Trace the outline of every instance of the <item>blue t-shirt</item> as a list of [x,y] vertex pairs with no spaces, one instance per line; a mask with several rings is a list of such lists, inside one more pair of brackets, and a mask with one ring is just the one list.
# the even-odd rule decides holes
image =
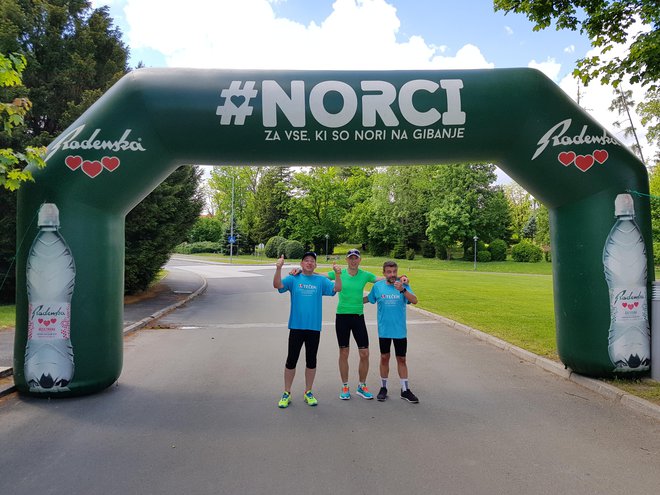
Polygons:
[[288,325],[289,329],[311,330],[321,331],[322,323],[322,296],[333,296],[335,295],[333,282],[321,275],[305,275],[301,274],[296,276],[287,276],[281,281],[284,287],[277,290],[281,293],[288,291],[291,293],[291,300],[289,321]]
[[[389,285],[386,280],[382,280],[375,283],[368,295],[368,299],[370,303],[377,304],[377,312],[378,332],[379,338],[394,338],[399,339],[407,337],[406,316],[406,304],[410,304],[404,294],[400,293],[393,285]],[[409,286],[404,284],[404,288],[414,295]]]

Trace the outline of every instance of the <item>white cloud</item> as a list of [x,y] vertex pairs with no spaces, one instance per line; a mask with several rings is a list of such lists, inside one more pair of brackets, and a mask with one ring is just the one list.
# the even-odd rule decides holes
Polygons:
[[513,35],[514,33],[513,29],[509,26],[504,26],[505,31],[507,35]]
[[572,44],[564,48],[564,52],[570,54],[575,52],[575,45]]
[[465,69],[488,68],[494,68],[494,64],[487,61],[481,52],[479,48],[471,44],[467,44],[457,51],[455,57],[433,56],[432,63],[433,68],[442,69]]
[[533,60],[528,63],[528,67],[537,69],[541,71],[551,79],[556,82],[557,82],[560,70],[561,70],[561,64],[556,62],[554,58],[549,57],[546,61],[542,62],[537,62]]
[[330,15],[319,24],[312,22],[306,25],[276,16],[270,0],[189,0],[185,2],[163,2],[159,0],[126,0],[125,15],[129,27],[127,33],[128,44],[134,49],[146,48],[162,53],[168,66],[210,68],[265,69],[416,69],[493,67],[475,46],[467,45],[458,50],[453,57],[442,55],[447,52],[447,47],[430,45],[420,36],[411,36],[407,40],[397,41],[400,22],[395,8],[384,0],[336,0]]

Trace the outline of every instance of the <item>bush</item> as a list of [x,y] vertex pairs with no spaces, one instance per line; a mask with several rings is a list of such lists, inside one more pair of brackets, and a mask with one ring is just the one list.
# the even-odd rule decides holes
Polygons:
[[181,254],[209,253],[218,253],[222,252],[222,243],[206,241],[190,243],[185,242],[178,245],[174,248],[174,252]]
[[551,262],[552,260],[552,252],[550,248],[544,250],[544,255],[546,263],[547,262]]
[[[465,250],[464,255],[464,260],[467,261],[473,261],[474,259],[474,245],[472,244],[471,243],[470,247]],[[481,251],[485,251],[486,249],[485,243],[481,240],[477,240],[477,254]]]
[[431,242],[426,240],[421,242],[421,255],[425,258],[434,258],[436,255],[436,250],[435,245]]
[[477,254],[477,261],[480,262],[490,262],[491,260],[491,252],[486,250],[484,251],[478,251]]
[[517,262],[537,262],[541,261],[543,254],[541,248],[537,246],[526,240],[519,241],[519,243],[512,247],[512,252],[511,252],[513,260]]
[[414,260],[416,254],[414,249],[411,248],[406,251],[406,259],[409,260]]
[[281,245],[287,241],[285,237],[279,236],[274,236],[267,240],[265,247],[265,253],[266,257],[271,258],[278,258],[283,252],[281,249]]
[[288,240],[282,244],[284,251],[285,258],[290,259],[301,259],[306,250],[303,244],[296,240]]
[[500,239],[495,239],[489,245],[488,249],[491,255],[491,261],[505,261],[507,254],[507,245],[505,241]]
[[654,242],[653,245],[653,251],[654,265],[659,266],[660,264],[660,242]]
[[191,229],[189,236],[189,240],[191,243],[207,241],[215,242],[219,242],[223,239],[224,229],[223,225],[218,219],[210,217],[199,217]]
[[395,259],[405,259],[406,257],[406,250],[405,246],[401,243],[397,243],[391,251],[390,256]]

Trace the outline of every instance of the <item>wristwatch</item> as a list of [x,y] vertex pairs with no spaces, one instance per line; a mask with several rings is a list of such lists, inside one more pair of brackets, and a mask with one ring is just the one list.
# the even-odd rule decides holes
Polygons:
[[398,291],[403,294],[403,293],[407,292],[407,288],[402,289],[404,290]]

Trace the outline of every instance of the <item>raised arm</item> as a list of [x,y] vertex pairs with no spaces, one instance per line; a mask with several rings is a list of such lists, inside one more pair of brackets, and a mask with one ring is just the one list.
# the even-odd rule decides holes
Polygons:
[[335,263],[333,263],[333,270],[335,274],[335,278],[334,289],[335,292],[341,292],[342,288],[341,271],[341,267],[339,266]]
[[284,257],[283,255],[276,261],[276,268],[273,280],[273,287],[276,289],[280,289],[284,287],[282,282],[282,278],[281,273],[284,262]]

